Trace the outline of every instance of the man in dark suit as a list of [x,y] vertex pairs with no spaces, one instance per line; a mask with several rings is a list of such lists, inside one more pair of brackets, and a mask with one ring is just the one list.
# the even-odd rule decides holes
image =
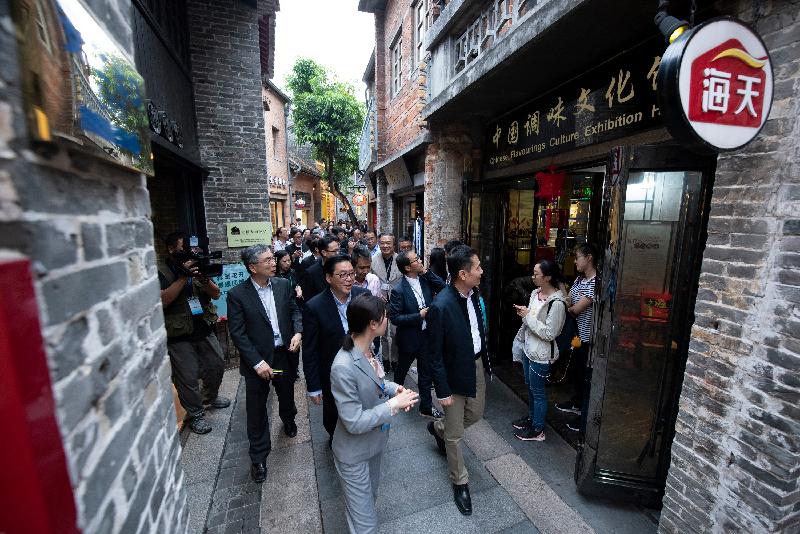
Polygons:
[[301,288],[305,302],[309,302],[312,298],[328,289],[328,284],[323,269],[323,265],[326,259],[338,254],[340,249],[340,244],[334,236],[327,235],[319,241],[318,248],[320,255],[320,259],[309,267],[306,271],[301,282]]
[[244,376],[246,389],[247,434],[250,445],[249,452],[252,463],[251,474],[255,482],[263,482],[266,477],[265,461],[271,447],[270,432],[267,411],[267,402],[271,381],[278,395],[279,413],[285,432],[290,438],[296,436],[297,428],[294,419],[297,412],[294,400],[294,385],[298,354],[302,339],[302,315],[296,303],[293,290],[287,280],[275,277],[276,265],[273,252],[265,245],[253,245],[242,252],[242,261],[250,273],[250,277],[232,289],[227,295],[228,315],[228,325],[231,337],[240,354],[240,373]]
[[436,393],[445,412],[445,418],[429,423],[428,430],[434,437],[441,453],[447,456],[449,476],[453,485],[455,503],[462,514],[469,516],[472,512],[471,500],[468,487],[468,476],[460,446],[466,428],[483,418],[485,399],[484,368],[491,374],[486,347],[485,327],[481,305],[476,288],[480,282],[482,271],[476,250],[463,245],[452,250],[446,258],[452,282],[436,296],[426,316],[431,375],[435,385]]
[[349,329],[347,325],[346,310],[352,298],[362,293],[370,293],[366,288],[354,287],[355,273],[349,257],[345,255],[335,255],[326,259],[324,265],[325,276],[330,288],[307,301],[303,311],[304,338],[302,355],[304,372],[309,396],[314,404],[323,404],[323,424],[332,439],[338,417],[338,412],[331,392],[330,371],[334,358],[342,346],[343,340]]
[[303,232],[300,228],[292,227],[289,232],[289,241],[285,248],[285,250],[292,256],[292,266],[298,273],[303,271],[301,263],[303,256],[308,250],[308,246],[303,239]]
[[399,359],[394,375],[394,382],[403,385],[411,363],[416,359],[419,379],[420,414],[440,418],[444,415],[433,407],[430,390],[431,382],[427,356],[423,350],[426,346],[424,335],[427,325],[425,318],[433,299],[433,294],[441,291],[445,286],[445,282],[433,272],[426,269],[415,251],[404,251],[397,254],[396,262],[397,267],[404,275],[390,295],[389,316],[392,323],[397,329],[394,339],[398,349]]
[[312,234],[312,237],[306,241],[308,250],[312,253],[300,261],[300,270],[303,274],[316,262],[320,259],[318,248],[320,238],[319,238]]

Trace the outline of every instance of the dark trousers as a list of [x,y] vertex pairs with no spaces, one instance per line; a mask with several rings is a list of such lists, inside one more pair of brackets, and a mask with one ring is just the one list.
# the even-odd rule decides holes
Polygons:
[[580,347],[573,350],[570,362],[570,367],[567,371],[569,375],[569,379],[574,388],[574,392],[571,401],[573,406],[581,408],[584,402],[585,388],[585,380],[587,368],[588,355],[592,345],[588,343],[583,343]]
[[323,419],[323,425],[331,438],[333,437],[338,419],[338,410],[329,384],[322,386],[322,397]]
[[265,460],[271,449],[270,429],[267,405],[271,383],[274,388],[278,397],[279,417],[284,424],[293,421],[297,413],[294,397],[294,378],[290,373],[286,376],[278,376],[271,380],[265,380],[253,373],[244,374],[245,381],[247,428],[247,433],[250,446],[249,451],[252,463],[261,463]]
[[412,363],[415,359],[417,360],[418,382],[420,401],[419,409],[423,410],[430,410],[432,406],[431,389],[432,381],[427,363],[427,359],[423,355],[421,350],[417,352],[399,352],[399,356],[397,366],[394,373],[394,381],[400,385],[404,385],[405,378]]
[[[216,337],[213,333],[204,338],[194,341],[168,342],[168,352],[172,369],[172,379],[177,391],[180,403],[187,412],[187,417],[192,418],[203,414],[203,400],[211,401],[216,397],[224,374],[224,355]],[[203,382],[202,392],[199,383],[201,378]]]

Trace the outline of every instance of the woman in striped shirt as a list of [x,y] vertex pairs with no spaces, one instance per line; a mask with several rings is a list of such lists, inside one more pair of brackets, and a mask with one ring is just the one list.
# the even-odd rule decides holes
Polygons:
[[580,423],[576,422],[568,423],[567,427],[573,431],[582,431],[585,427],[585,408],[584,404],[585,392],[584,384],[588,358],[593,340],[593,306],[595,294],[596,264],[597,252],[595,247],[587,242],[576,247],[575,254],[575,264],[579,275],[570,289],[569,294],[569,305],[568,312],[575,316],[578,326],[578,332],[581,342],[581,347],[575,350],[572,356],[570,374],[575,390],[572,400],[566,403],[556,403],[556,409],[580,416]]

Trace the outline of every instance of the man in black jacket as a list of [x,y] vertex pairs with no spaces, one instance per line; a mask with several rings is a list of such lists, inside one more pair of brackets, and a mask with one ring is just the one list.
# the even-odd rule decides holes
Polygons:
[[309,302],[313,297],[327,290],[329,286],[323,271],[323,265],[326,259],[334,256],[338,254],[340,249],[340,244],[334,236],[327,235],[318,242],[318,250],[320,254],[320,259],[309,267],[306,271],[300,283],[305,302]]
[[228,325],[231,337],[240,354],[240,372],[245,379],[246,395],[247,433],[250,444],[249,452],[252,462],[251,475],[257,483],[263,482],[266,477],[265,461],[271,447],[270,432],[267,411],[267,402],[271,382],[278,396],[279,415],[284,425],[284,431],[290,437],[296,436],[297,428],[294,419],[297,412],[294,400],[294,384],[303,327],[301,314],[294,297],[294,291],[287,280],[275,276],[276,266],[273,252],[265,245],[255,245],[243,250],[241,257],[251,276],[231,290],[227,295],[228,315]]
[[455,503],[462,514],[470,515],[472,510],[468,484],[468,476],[460,446],[466,428],[483,418],[485,398],[484,368],[491,374],[486,347],[485,325],[479,297],[475,289],[480,282],[482,271],[479,258],[475,250],[462,244],[447,255],[448,270],[451,276],[451,283],[438,294],[426,315],[431,374],[435,385],[436,393],[445,412],[445,418],[428,424],[428,430],[434,437],[441,453],[447,456],[449,475],[453,486]]
[[354,287],[355,271],[348,255],[333,255],[324,262],[325,275],[330,287],[306,302],[303,311],[304,338],[302,355],[304,372],[309,396],[314,404],[323,404],[323,425],[332,439],[338,417],[338,413],[331,390],[330,376],[331,366],[336,355],[341,348],[345,336],[349,329],[347,324],[346,311],[352,298],[362,293],[370,293],[366,288]]
[[398,348],[398,362],[394,375],[394,381],[398,384],[403,385],[411,363],[416,359],[420,397],[420,414],[439,418],[443,416],[432,404],[430,389],[431,379],[426,355],[423,350],[425,346],[424,337],[427,324],[425,318],[434,296],[445,287],[445,282],[433,272],[426,269],[417,254],[411,250],[398,253],[396,260],[397,267],[404,275],[390,295],[389,316],[391,321],[397,328],[394,340]]

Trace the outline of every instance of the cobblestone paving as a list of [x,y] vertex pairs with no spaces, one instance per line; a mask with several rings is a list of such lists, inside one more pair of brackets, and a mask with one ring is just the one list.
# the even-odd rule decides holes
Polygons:
[[248,442],[246,432],[246,424],[244,380],[241,380],[237,393],[219,472],[214,491],[205,531],[209,534],[257,534],[261,532],[259,525],[261,495],[262,487],[251,480],[249,472],[251,463],[248,453]]

